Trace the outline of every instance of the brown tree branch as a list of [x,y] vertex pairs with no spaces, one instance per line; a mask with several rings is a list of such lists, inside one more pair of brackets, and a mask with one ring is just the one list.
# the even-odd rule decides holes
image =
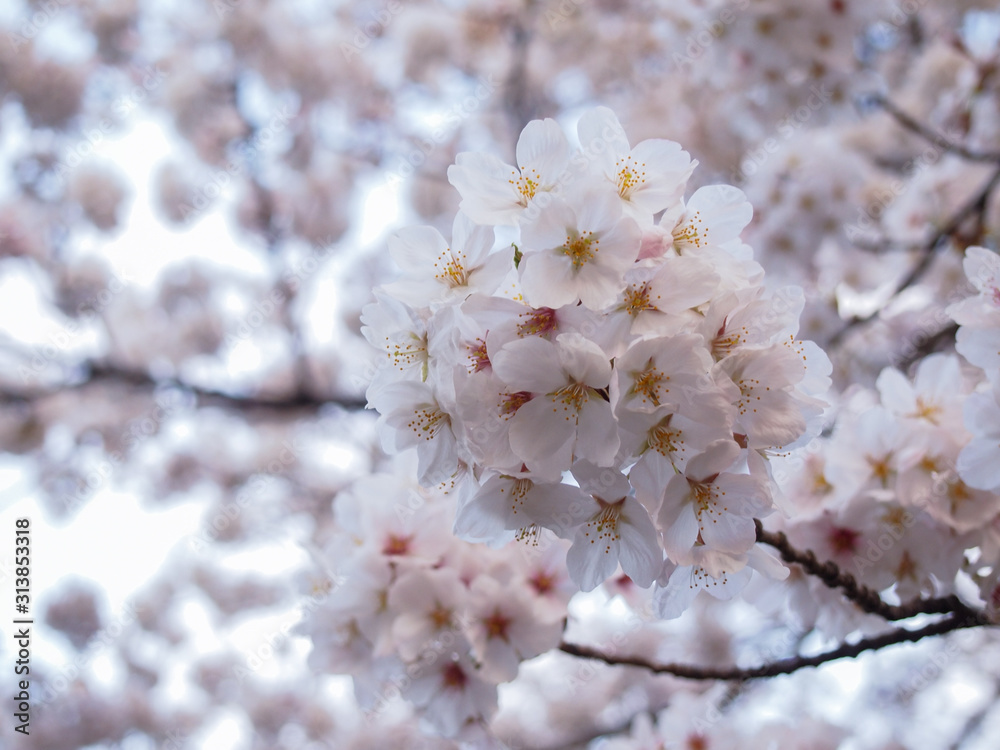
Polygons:
[[955,614],[914,630],[898,628],[877,636],[862,639],[854,643],[845,643],[833,650],[812,656],[795,656],[754,667],[712,667],[671,663],[655,663],[639,657],[611,655],[589,646],[564,642],[560,643],[559,650],[571,655],[602,661],[610,665],[623,665],[639,667],[658,674],[669,674],[681,678],[697,680],[744,680],[764,678],[791,673],[807,667],[817,666],[844,658],[853,658],[867,650],[876,650],[903,643],[918,641],[926,637],[942,635],[956,630],[980,626],[984,624],[977,616],[971,618],[961,614]]
[[832,561],[820,562],[812,550],[801,551],[793,547],[784,533],[766,531],[759,520],[755,520],[758,541],[776,548],[785,562],[798,564],[808,573],[820,579],[828,587],[842,590],[846,597],[865,612],[878,615],[889,621],[906,619],[921,614],[946,614],[979,620],[982,616],[954,595],[929,599],[919,599],[903,605],[891,605],[883,601],[878,592],[861,584],[850,574],[844,572]]
[[367,406],[365,400],[322,396],[303,389],[284,395],[267,396],[250,393],[242,394],[196,385],[174,378],[156,378],[143,369],[131,368],[116,364],[86,362],[87,375],[81,379],[49,387],[14,391],[9,388],[0,388],[0,403],[32,402],[62,391],[79,389],[99,383],[147,388],[175,386],[184,389],[197,397],[201,406],[219,406],[225,408],[245,410],[317,410],[325,406],[334,405],[350,411],[363,410]]
[[970,149],[937,132],[921,123],[899,108],[891,101],[884,96],[878,95],[872,98],[873,103],[885,110],[900,126],[947,152],[955,154],[969,161],[1000,163],[1000,152],[992,151],[982,152]]
[[842,590],[846,597],[865,612],[878,615],[889,621],[897,621],[921,615],[946,614],[944,618],[913,630],[901,627],[851,643],[844,643],[832,650],[812,656],[798,655],[748,668],[728,667],[721,668],[673,663],[659,664],[637,657],[608,654],[592,647],[563,641],[558,649],[570,655],[599,660],[611,665],[629,665],[647,669],[655,673],[668,674],[687,679],[706,680],[745,680],[770,677],[794,672],[800,669],[858,655],[863,652],[940,635],[961,629],[994,625],[985,614],[970,607],[954,595],[914,601],[903,605],[891,605],[883,601],[879,593],[861,584],[851,575],[844,572],[832,561],[820,562],[812,550],[802,551],[794,548],[784,533],[766,531],[759,520],[755,519],[757,541],[775,547],[785,562],[796,564],[831,588]]
[[[898,283],[889,299],[894,299],[902,292],[920,280],[929,268],[937,250],[944,245],[947,239],[957,234],[959,230],[968,219],[984,213],[991,194],[1000,182],[1000,168],[997,168],[983,186],[971,199],[956,212],[946,224],[932,234],[919,249],[921,256],[918,262],[906,277]],[[868,323],[877,317],[883,308],[879,308],[868,315],[851,318],[830,340],[828,346],[832,347],[839,343],[848,332],[857,326]]]
[[904,373],[918,361],[931,354],[944,348],[949,344],[953,345],[959,326],[955,323],[951,323],[925,338],[918,339],[918,343],[910,354],[893,363],[895,367]]

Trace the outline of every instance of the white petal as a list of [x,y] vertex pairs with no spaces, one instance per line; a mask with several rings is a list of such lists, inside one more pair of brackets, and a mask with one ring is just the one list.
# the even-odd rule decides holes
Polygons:
[[536,336],[509,341],[492,357],[491,362],[494,373],[509,387],[514,391],[527,391],[537,393],[547,393],[555,391],[568,383],[567,378],[562,369],[556,346],[549,341]]
[[522,170],[536,170],[544,186],[550,186],[558,180],[568,165],[570,156],[568,140],[557,122],[549,117],[544,120],[534,120],[528,123],[520,135],[516,148],[516,158],[518,165]]
[[616,423],[610,405],[594,394],[583,406],[579,413],[575,458],[588,459],[599,466],[613,466],[620,444]]
[[639,586],[643,588],[650,586],[660,571],[663,561],[663,551],[659,545],[657,532],[646,510],[632,496],[625,500],[619,524],[620,541],[619,546],[619,558],[623,571]]
[[567,554],[567,566],[572,580],[585,592],[591,591],[613,574],[618,567],[618,543],[610,543],[610,550],[603,544],[598,543],[592,544],[581,532],[577,535],[576,539]]
[[572,451],[576,428],[575,420],[563,418],[561,409],[554,404],[551,398],[539,396],[521,407],[511,421],[510,438],[511,449],[520,457],[531,470],[550,475],[554,472],[568,469],[572,461]]

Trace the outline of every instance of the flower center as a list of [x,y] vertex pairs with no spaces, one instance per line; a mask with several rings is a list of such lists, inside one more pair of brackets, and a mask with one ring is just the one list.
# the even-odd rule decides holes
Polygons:
[[382,553],[387,556],[406,555],[409,553],[412,536],[401,536],[394,534],[390,534],[383,546]]
[[873,476],[879,479],[883,486],[887,486],[892,471],[889,465],[889,455],[881,458],[867,455],[866,460],[871,468]]
[[709,231],[704,225],[703,220],[700,215],[700,211],[696,211],[694,214],[681,220],[675,228],[672,233],[675,243],[679,246],[693,246],[698,248],[702,248],[703,242],[707,242]]
[[403,342],[392,343],[389,337],[386,337],[386,348],[388,357],[398,369],[402,370],[426,359],[427,355],[427,340],[426,335],[420,336],[411,332]]
[[515,536],[516,541],[522,542],[531,547],[538,547],[541,534],[541,528],[535,522],[518,530]]
[[407,426],[412,429],[417,436],[429,441],[435,437],[442,427],[450,424],[450,416],[435,406],[425,406],[413,409],[414,418],[409,421]]
[[642,185],[646,181],[645,162],[637,163],[631,155],[617,161],[618,171],[616,177],[620,195],[624,198],[628,198],[631,192]]
[[543,307],[534,310],[530,313],[523,314],[519,316],[528,318],[523,322],[518,324],[517,331],[519,337],[523,337],[533,335],[540,335],[551,332],[555,329],[557,324],[556,312],[553,308]]
[[922,418],[927,420],[933,424],[938,424],[938,416],[941,412],[941,408],[933,403],[929,404],[925,403],[922,397],[918,396],[916,400],[916,408],[914,412],[911,416],[918,418]]
[[520,197],[519,202],[521,206],[527,206],[528,202],[535,197],[536,192],[541,188],[541,177],[537,170],[533,169],[522,169],[520,172],[512,171],[512,179],[508,179],[508,183],[514,187]]
[[570,258],[574,270],[579,271],[589,261],[595,257],[599,249],[599,240],[593,236],[593,232],[588,231],[574,236],[568,235],[560,251]]
[[[761,396],[757,394],[757,390],[761,385],[761,381],[753,378],[741,378],[736,382],[741,394],[741,398],[737,404],[737,409],[740,416],[745,416],[748,412],[757,414],[756,402],[761,401]],[[765,386],[764,391],[770,391],[770,386]]]
[[633,377],[633,384],[629,391],[630,395],[641,397],[643,402],[650,402],[656,406],[660,406],[659,389],[663,386],[664,393],[668,393],[670,389],[664,385],[671,379],[661,371],[655,368],[651,359],[644,370],[631,373]]
[[841,527],[833,527],[829,533],[828,539],[831,546],[835,553],[841,554],[846,553],[852,553],[856,550],[858,537],[860,533],[852,529]]
[[909,579],[913,581],[917,581],[918,568],[915,562],[911,557],[908,551],[904,550],[901,557],[895,572],[897,580]]
[[669,459],[672,454],[679,451],[683,452],[684,441],[681,437],[681,432],[670,429],[671,414],[649,430],[647,437],[647,446]]
[[491,367],[485,340],[481,338],[477,338],[473,343],[467,345],[470,363],[467,370],[470,374],[482,371]]
[[449,627],[452,623],[452,611],[435,601],[435,607],[430,613],[430,618],[436,629],[443,629]]
[[499,638],[504,641],[508,641],[508,629],[512,621],[501,613],[499,608],[495,608],[493,613],[482,621],[489,639]]
[[952,514],[956,514],[960,506],[965,502],[972,499],[972,494],[968,486],[962,480],[958,479],[948,484],[947,493]]
[[448,248],[433,265],[436,271],[434,278],[451,288],[468,285],[468,273],[465,267],[465,253],[454,254]]
[[[699,533],[703,523],[703,517],[706,513],[714,524],[722,514],[717,506],[717,498],[713,488],[713,484],[718,475],[717,474],[700,481],[688,480],[694,500],[696,517],[699,525]],[[724,512],[729,509],[724,506],[720,510]]]
[[625,290],[624,297],[624,309],[632,318],[636,318],[643,311],[658,309],[649,301],[650,291],[648,282],[638,287],[630,286]]
[[554,589],[556,580],[555,576],[546,571],[537,571],[528,581],[538,595],[544,595],[550,592]]
[[[515,479],[510,489],[510,496],[512,513],[516,515],[518,512],[518,508],[522,505],[527,492],[531,490],[533,486],[533,480],[524,478]],[[517,538],[526,530],[521,529]],[[500,489],[502,494],[504,489]]]
[[622,507],[625,501],[624,497],[614,502],[610,503],[595,497],[600,506],[601,510],[586,523],[584,530],[584,535],[591,544],[602,543],[605,547],[605,553],[611,553],[611,544],[620,540],[620,534],[618,528]]
[[[590,387],[582,383],[574,382],[548,395],[554,398],[554,404],[560,401],[563,405],[563,410],[567,412],[573,411],[578,414],[582,408],[589,400],[593,391]],[[558,410],[558,406],[554,405],[553,410],[554,412]],[[570,417],[567,413],[566,419],[569,421]]]
[[452,662],[446,666],[442,672],[442,680],[443,684],[446,689],[463,690],[468,682],[468,678],[458,663]]
[[745,326],[741,327],[739,331],[726,331],[727,323],[723,323],[712,342],[711,347],[711,352],[714,359],[718,361],[724,358],[730,354],[745,340],[745,336],[750,334]]
[[499,405],[499,414],[505,417],[509,417],[516,413],[520,407],[532,399],[532,394],[529,392],[522,391],[513,393],[501,394],[501,401]]

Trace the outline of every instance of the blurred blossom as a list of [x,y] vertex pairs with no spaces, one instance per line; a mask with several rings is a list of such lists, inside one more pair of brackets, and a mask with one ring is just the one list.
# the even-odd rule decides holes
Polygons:
[[[31,734],[0,724],[0,746],[40,750],[111,748],[298,750],[329,748],[854,749],[994,748],[1000,654],[994,629],[975,627],[765,681],[683,680],[559,652],[562,640],[615,657],[721,668],[758,666],[886,632],[894,626],[756,540],[754,518],[893,603],[953,595],[988,617],[1000,617],[1000,179],[1000,12],[983,2],[932,0],[491,1],[15,0],[0,13],[0,528],[31,518]],[[0,545],[0,581],[11,588],[26,566]],[[4,696],[22,689],[5,666]],[[895,623],[912,630],[941,615]]]

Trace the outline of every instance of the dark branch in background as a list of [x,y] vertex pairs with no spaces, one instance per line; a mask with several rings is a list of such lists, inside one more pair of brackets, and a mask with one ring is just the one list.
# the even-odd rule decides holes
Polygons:
[[771,677],[794,672],[807,667],[816,666],[839,659],[855,657],[867,650],[876,650],[897,644],[918,641],[926,637],[942,635],[959,629],[975,627],[983,624],[979,618],[955,614],[915,630],[898,628],[881,635],[862,639],[855,643],[846,643],[833,650],[812,656],[796,656],[754,667],[705,667],[672,663],[656,663],[637,657],[609,655],[591,647],[563,642],[558,649],[570,655],[599,660],[611,665],[623,665],[640,667],[659,674],[668,674],[686,679],[701,680],[745,680]]
[[954,342],[959,326],[952,322],[928,337],[919,339],[919,343],[909,355],[898,360],[895,364],[896,368],[903,372],[907,371],[914,363],[935,352],[942,350],[945,345]]
[[801,551],[793,547],[784,532],[771,532],[764,530],[760,521],[755,519],[757,540],[776,548],[784,561],[800,565],[805,572],[818,578],[828,587],[842,590],[845,595],[863,611],[880,616],[889,621],[906,619],[921,614],[947,614],[970,619],[979,619],[980,615],[955,596],[918,600],[902,605],[890,605],[883,601],[879,593],[861,584],[851,574],[843,572],[833,561],[820,562],[812,550]]
[[992,697],[986,701],[981,709],[967,719],[961,733],[949,748],[949,750],[960,750],[965,747],[968,741],[984,736],[981,728],[985,721],[993,711],[996,705],[996,701],[998,696],[998,685],[994,684]]
[[503,85],[504,103],[504,110],[508,115],[515,136],[537,115],[535,103],[531,99],[527,62],[532,35],[530,27],[536,19],[534,3],[528,3],[524,18],[511,20],[510,28],[512,36],[511,55],[511,65]]
[[363,410],[366,405],[364,400],[332,397],[326,398],[302,389],[283,396],[263,396],[255,394],[239,394],[192,384],[173,378],[155,378],[144,370],[129,368],[113,364],[87,363],[86,368],[87,376],[79,380],[56,385],[51,388],[20,392],[0,388],[0,403],[33,402],[69,390],[79,389],[102,383],[153,389],[159,387],[178,387],[198,397],[199,406],[215,406],[244,410],[304,410],[315,411],[326,406],[337,406],[350,411]]
[[[957,234],[962,225],[972,217],[982,217],[993,191],[1000,182],[1000,168],[998,168],[980,190],[963,206],[955,214],[945,225],[938,230],[918,249],[922,256],[910,273],[897,285],[890,298],[894,298],[921,279],[928,270],[937,250],[944,245],[947,239]],[[829,346],[832,347],[839,343],[849,331],[876,318],[881,313],[881,308],[868,315],[854,318],[848,321],[845,326],[830,339]]]
[[982,152],[971,149],[935,131],[921,123],[899,108],[891,101],[880,95],[875,95],[870,101],[887,112],[899,125],[945,151],[959,156],[970,161],[1000,163],[1000,151]]
[[143,370],[131,370],[116,365],[100,364],[91,364],[90,369],[90,378],[82,384],[104,381],[124,381],[135,385],[151,387],[176,386],[188,391],[199,398],[201,405],[217,405],[239,409],[317,409],[330,405],[339,406],[347,410],[363,410],[367,403],[361,399],[345,399],[334,397],[326,397],[301,389],[286,395],[264,396],[252,393],[242,394],[192,384],[176,379],[156,379]]

